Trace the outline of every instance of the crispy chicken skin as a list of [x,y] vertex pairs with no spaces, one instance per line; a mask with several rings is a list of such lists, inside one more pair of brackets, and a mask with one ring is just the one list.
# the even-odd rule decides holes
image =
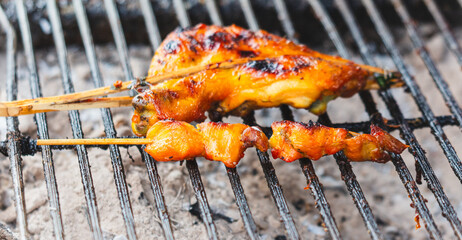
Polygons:
[[308,48],[262,30],[254,32],[233,25],[228,27],[210,26],[200,24],[192,28],[180,29],[168,35],[155,54],[151,63],[148,76],[159,75],[194,66],[198,66],[245,58],[250,60],[246,63],[229,69],[208,69],[183,78],[174,79],[152,86],[132,99],[135,112],[131,122],[135,135],[144,136],[152,125],[159,120],[172,119],[190,122],[204,120],[206,110],[221,115],[231,114],[243,116],[254,109],[278,106],[282,104],[287,104],[297,108],[308,108],[314,113],[319,114],[325,111],[327,102],[338,97],[348,97],[363,89],[371,88],[374,73],[384,73],[380,69],[354,63],[348,60],[319,53]]
[[269,141],[273,158],[279,158],[287,162],[291,162],[305,157],[313,160],[317,160],[323,156],[334,154],[342,150],[350,161],[365,161],[386,162],[390,160],[390,156],[388,152],[391,152],[399,154],[409,147],[375,125],[371,125],[371,134],[360,134],[352,132],[339,128],[333,128],[311,123],[307,125],[300,123],[288,121],[281,121],[272,123],[273,134]]
[[175,161],[191,159],[195,157],[204,157],[209,160],[217,161],[221,161],[228,167],[234,168],[243,156],[246,149],[254,146],[262,151],[268,151],[268,139],[260,129],[242,124],[215,123],[211,122],[198,124],[197,129],[185,122],[169,120],[155,122],[149,130],[146,137],[152,139],[153,143],[148,145],[144,150],[149,154],[157,161]]

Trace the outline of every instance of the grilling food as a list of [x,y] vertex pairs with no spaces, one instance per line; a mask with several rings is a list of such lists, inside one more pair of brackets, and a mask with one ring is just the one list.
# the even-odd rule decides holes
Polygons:
[[[249,61],[231,68],[221,69],[207,69],[196,74],[169,80],[143,90],[132,100],[135,111],[132,121],[133,132],[139,136],[145,136],[149,128],[158,120],[173,119],[189,122],[205,120],[205,111],[221,116],[229,114],[242,116],[258,108],[276,107],[282,104],[287,104],[297,108],[308,108],[312,113],[319,114],[325,112],[327,102],[338,97],[349,97],[361,90],[368,89],[377,89],[378,85],[375,80],[376,75],[385,76],[384,70],[370,66],[356,64],[348,60],[319,53],[299,44],[263,31],[253,32],[233,25],[228,27],[210,26],[200,24],[191,28],[178,30],[168,35],[157,51],[150,65],[148,76],[159,76],[195,66],[204,65],[214,66],[227,61],[235,61],[245,59]],[[403,83],[395,79],[394,87]]]
[[308,125],[301,123],[289,121],[280,121],[272,123],[273,134],[269,141],[273,158],[279,158],[287,162],[291,162],[303,158],[309,158],[313,160],[317,160],[323,156],[334,154],[342,150],[346,156],[351,161],[363,161],[386,162],[390,160],[389,152],[399,154],[403,152],[408,146],[402,143],[391,135],[375,125],[371,124],[371,134],[360,134],[340,128],[332,128],[310,122]]
[[246,149],[253,146],[262,151],[268,151],[268,140],[264,133],[257,127],[252,127],[242,124],[237,124],[217,123],[211,122],[198,124],[197,129],[193,126],[185,122],[177,121],[168,120],[164,121],[159,121],[150,128],[147,134],[147,138],[151,139],[152,143],[145,148],[145,151],[151,155],[156,161],[176,161],[195,158],[201,156],[214,161],[221,161],[228,167],[234,168],[243,156]]
[[77,145],[82,144],[86,145],[137,144],[146,144],[145,151],[158,161],[173,161],[186,160],[201,156],[214,161],[221,161],[228,167],[234,168],[244,155],[244,151],[250,147],[255,147],[261,151],[266,152],[270,147],[274,159],[280,158],[287,162],[291,162],[301,158],[309,158],[317,161],[321,156],[334,154],[342,150],[350,161],[364,161],[387,162],[390,158],[389,152],[400,154],[407,146],[377,126],[371,124],[371,134],[360,134],[340,128],[332,128],[310,122],[308,125],[301,123],[289,121],[274,122],[272,126],[273,134],[269,141],[263,132],[257,127],[251,127],[247,125],[209,122],[198,124],[196,129],[193,125],[182,121],[168,120],[162,120],[155,123],[148,131],[146,138],[110,139],[44,139],[37,140],[37,145]]

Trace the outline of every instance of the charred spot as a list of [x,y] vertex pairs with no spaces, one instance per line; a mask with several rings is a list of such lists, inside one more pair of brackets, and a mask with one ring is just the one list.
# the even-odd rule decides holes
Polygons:
[[169,54],[174,54],[178,53],[180,46],[180,42],[176,40],[171,40],[165,44],[163,48],[166,53]]
[[245,31],[241,31],[234,39],[236,41],[243,41],[245,42],[252,38],[254,35],[254,33],[253,32],[244,30]]
[[227,34],[223,32],[215,32],[206,38],[204,43],[205,47],[205,49],[213,49],[218,46],[228,43],[227,36]]
[[239,52],[240,57],[245,58],[250,58],[255,57],[257,56],[256,52],[249,50],[251,51],[242,50],[240,51]]
[[280,72],[281,72],[283,66],[273,60],[259,60],[257,61],[252,61],[244,65],[248,68],[253,69],[255,69],[254,70],[266,73],[276,74]]

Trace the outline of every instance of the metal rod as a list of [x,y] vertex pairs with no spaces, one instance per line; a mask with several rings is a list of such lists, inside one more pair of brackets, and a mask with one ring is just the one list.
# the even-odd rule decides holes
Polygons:
[[[126,227],[126,231],[129,239],[136,239],[135,224],[130,200],[121,157],[119,147],[115,145],[110,145],[110,151],[111,161],[114,173],[114,177],[122,213]],[[73,0],[73,4],[75,11],[86,54],[95,87],[103,87],[103,82],[98,64],[95,50],[86,12],[81,0]],[[102,116],[106,134],[107,137],[112,138],[116,138],[116,133],[112,117],[112,112],[108,109],[101,109]]]
[[144,19],[152,49],[154,51],[158,48],[161,43],[161,37],[158,26],[151,3],[149,0],[140,0],[140,6]]
[[[258,156],[267,181],[268,186],[278,209],[283,222],[287,232],[290,239],[301,239],[297,230],[292,216],[283,193],[281,185],[279,183],[274,167],[269,159],[268,154],[257,149],[257,154]],[[248,125],[258,126],[256,122],[253,114],[252,114],[244,118],[244,123]]]
[[460,66],[462,67],[462,49],[457,41],[456,37],[455,37],[450,28],[447,22],[443,16],[441,12],[433,0],[423,0],[438,26],[445,40],[447,46],[448,46],[449,50],[451,50],[455,56]]
[[[462,130],[462,110],[459,106],[451,91],[450,90],[448,85],[437,68],[435,62],[431,59],[430,55],[426,49],[422,40],[418,32],[415,21],[412,20],[406,8],[403,3],[399,0],[391,0],[396,10],[402,21],[405,25],[407,32],[410,37],[415,49],[425,64],[444,99],[446,104],[449,108],[452,113],[459,123],[459,126]],[[462,168],[462,163],[459,162]]]
[[[256,225],[251,212],[245,195],[244,190],[241,184],[239,174],[235,168],[230,168],[226,167],[227,172],[230,182],[232,189],[236,199],[236,203],[238,207],[246,230],[248,234],[251,239],[260,239],[260,236],[258,234]],[[222,22],[217,8],[210,8],[209,6],[208,11],[211,16],[216,16],[218,21],[213,23],[220,26]],[[221,119],[214,119],[214,121],[221,121]]]
[[220,16],[219,10],[216,4],[215,0],[205,0],[205,4],[210,16],[212,23],[212,24],[220,26],[224,25]]
[[157,211],[165,237],[165,239],[169,240],[173,240],[174,236],[172,227],[164,197],[161,182],[160,177],[157,170],[156,161],[145,151],[140,149],[142,152],[145,162],[147,168],[148,174],[153,192]]
[[[384,239],[378,227],[370,207],[364,195],[359,183],[356,179],[356,177],[352,170],[352,167],[343,153],[334,154],[336,161],[340,168],[342,177],[352,197],[354,202],[358,209],[364,221],[370,235],[372,239]],[[307,0],[312,7],[317,17],[321,22],[328,34],[330,38],[333,42],[341,57],[348,59],[352,58],[351,57],[338,32],[330,17],[318,0]],[[322,124],[329,126],[333,125],[326,112],[320,119]],[[364,91],[359,93],[364,101],[366,97],[368,102],[373,102],[372,95],[368,92]],[[371,115],[378,111],[377,110],[374,104],[370,104],[374,106],[366,111]]]
[[240,179],[239,175],[237,172],[236,168],[230,168],[226,167],[226,169],[230,182],[233,191],[236,198],[236,203],[239,209],[244,225],[249,236],[252,240],[256,239],[260,239],[257,229],[257,227],[255,223],[243,189]]
[[[28,238],[27,219],[24,192],[24,183],[21,164],[22,161],[20,148],[18,139],[20,134],[18,128],[19,123],[17,117],[7,117],[7,141],[8,153],[10,161],[10,170],[13,184],[16,213],[16,221],[18,225],[20,236],[19,234],[20,239],[24,240]],[[13,27],[9,21],[2,7],[0,5],[0,23],[7,36],[6,43],[6,83],[7,97],[8,101],[12,101],[17,100],[17,94],[18,90],[17,86],[16,65],[16,59],[17,43],[16,34]]]
[[[407,143],[410,143],[411,147],[411,151],[422,168],[423,171],[426,176],[427,181],[434,194],[441,206],[442,206],[440,202],[446,202],[447,198],[442,189],[433,171],[428,162],[423,150],[412,132],[408,121],[404,120],[404,116],[395,101],[389,90],[384,90],[379,92],[382,98],[385,102],[390,112],[400,126],[400,128]],[[357,44],[360,49],[360,53],[366,64],[375,65],[375,63],[367,47],[361,47],[363,46],[367,46],[355,20],[345,0],[337,0],[337,4]],[[396,168],[399,169],[403,166],[406,166],[399,159],[395,159],[394,163]],[[405,174],[408,172],[398,171],[399,174]],[[442,209],[447,209],[447,207],[442,207]],[[452,208],[452,207],[449,203],[449,207]],[[413,198],[418,200],[420,198]]]
[[[81,145],[76,147],[82,183],[84,191],[87,208],[87,212],[89,217],[89,225],[95,239],[103,239],[103,234],[101,229],[95,191],[86,147]],[[70,68],[68,62],[67,50],[65,42],[58,7],[57,9],[56,1],[52,0],[47,0],[47,8],[49,17],[52,27],[53,36],[58,57],[65,94],[74,93],[74,87],[70,75]],[[69,116],[72,128],[73,136],[75,138],[84,138],[79,113],[78,111],[69,111]]]
[[283,0],[273,0],[274,2],[278,17],[282,24],[283,29],[287,36],[287,38],[293,41],[296,41],[295,34],[296,33],[294,27],[290,18],[290,16],[286,6]]
[[[311,193],[315,199],[316,205],[319,211],[325,225],[330,234],[333,239],[341,239],[341,236],[327,200],[320,183],[318,178],[313,168],[311,160],[307,159],[302,159],[304,160],[300,160],[302,171],[306,177]],[[291,40],[296,41],[295,36],[295,31],[291,20],[284,2],[279,0],[275,0],[276,11],[277,11],[279,18],[283,25],[284,30]],[[280,108],[284,119],[293,121],[293,114],[288,106],[283,105]]]
[[[333,239],[340,239],[342,238],[338,229],[337,224],[331,210],[330,205],[328,202],[321,184],[316,174],[311,160],[307,158],[299,160],[302,171],[306,178],[307,182],[307,186],[310,190],[311,194],[314,198],[316,207],[319,211],[323,221],[326,229],[329,233]],[[284,120],[294,121],[293,113],[290,108],[286,105],[281,105],[280,109]]]
[[[153,192],[156,202],[156,207],[164,234],[166,239],[174,239],[171,223],[165,204],[165,200],[162,191],[162,186],[160,182],[160,177],[157,172],[155,160],[140,148],[142,159],[146,164]],[[115,3],[113,0],[105,0],[106,11],[107,11],[109,20],[114,37],[121,63],[124,70],[125,78],[128,81],[134,78],[132,68],[129,61],[128,54],[128,48],[126,44],[125,38]],[[148,25],[152,25],[156,22],[154,22]],[[155,41],[150,37],[151,41]],[[156,27],[152,29],[157,29],[157,25]],[[137,140],[142,140],[138,138]]]
[[133,76],[133,72],[131,67],[129,61],[127,46],[125,38],[122,27],[120,23],[120,18],[115,4],[113,0],[104,0],[105,7],[108,17],[110,25],[114,38],[117,50],[121,63],[126,81],[130,81],[134,79]]
[[[55,237],[57,239],[64,239],[64,234],[63,223],[61,214],[61,210],[59,200],[59,195],[54,168],[54,164],[51,150],[49,146],[42,146],[42,160],[48,196],[49,206]],[[32,97],[35,98],[42,97],[42,94],[36,64],[32,42],[29,22],[23,0],[16,0],[16,7],[24,50],[26,56],[27,66],[29,73],[29,81]],[[46,116],[43,112],[35,115],[35,118],[37,125],[38,136],[42,139],[46,139],[49,137]]]
[[[216,227],[213,221],[211,210],[209,205],[204,187],[200,176],[200,172],[197,166],[196,160],[186,161],[186,166],[190,175],[191,182],[201,211],[201,216],[205,226],[209,239],[218,239],[218,235]],[[174,3],[175,11],[182,27],[185,28],[190,26],[189,18],[186,9],[182,0],[174,0],[173,3]]]
[[259,27],[258,22],[255,16],[250,0],[240,0],[240,4],[247,22],[248,26],[250,30],[255,31],[259,30]]
[[206,194],[204,186],[202,182],[200,173],[195,159],[186,161],[186,165],[190,176],[191,183],[193,187],[197,201],[198,201],[201,211],[201,216],[206,228],[209,239],[218,239],[218,235],[216,227],[214,223],[210,207],[208,203]]
[[173,4],[175,11],[177,15],[177,18],[179,22],[181,27],[185,28],[191,25],[191,23],[188,16],[183,0],[173,0]]
[[462,184],[462,164],[454,149],[443,130],[441,125],[437,121],[434,114],[419,87],[409,72],[395,44],[392,36],[384,22],[374,3],[369,0],[361,0],[365,6],[375,26],[377,31],[391,56],[396,66],[401,73],[405,82],[409,89],[424,118],[429,124],[433,134],[443,150],[454,172]]

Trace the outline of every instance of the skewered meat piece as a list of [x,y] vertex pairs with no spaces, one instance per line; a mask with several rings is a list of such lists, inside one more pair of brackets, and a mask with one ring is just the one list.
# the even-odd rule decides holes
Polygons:
[[342,150],[350,161],[365,161],[386,162],[390,160],[390,156],[388,152],[399,154],[409,146],[402,143],[391,135],[375,125],[371,125],[371,134],[360,134],[339,128],[332,128],[317,124],[310,123],[308,125],[296,122],[288,121],[280,121],[272,123],[273,134],[269,141],[273,158],[279,158],[287,162],[291,162],[303,158],[309,158],[313,160],[318,160],[321,156],[334,154]]
[[[144,136],[152,125],[159,120],[172,119],[190,122],[204,120],[206,110],[222,116],[229,114],[242,116],[258,108],[276,107],[282,104],[287,104],[297,108],[307,108],[315,114],[325,113],[327,102],[338,97],[349,97],[361,90],[378,88],[374,75],[384,76],[384,71],[378,68],[356,64],[348,60],[319,53],[299,44],[263,31],[253,32],[233,25],[228,27],[210,26],[200,24],[191,28],[176,30],[166,38],[154,55],[149,71],[148,76],[160,75],[194,66],[210,65],[241,59],[250,59],[245,63],[226,69],[208,69],[186,77],[169,80],[146,89],[132,100],[135,111],[132,121],[133,132],[139,136]],[[395,79],[395,86],[402,84]]]
[[280,158],[287,162],[291,162],[304,157],[316,160],[325,155],[331,155],[343,150],[346,156],[352,161],[365,161],[386,162],[390,159],[389,152],[400,153],[409,147],[375,125],[371,125],[371,134],[360,134],[339,128],[333,128],[311,123],[307,125],[301,123],[289,121],[276,122],[272,124],[273,134],[269,141],[264,133],[257,127],[252,127],[242,124],[234,124],[210,122],[197,124],[197,129],[192,125],[183,121],[167,120],[162,120],[155,123],[148,131],[147,138],[153,140],[144,150],[158,161],[173,161],[186,160],[201,156],[214,161],[221,161],[228,167],[235,167],[244,155],[244,151],[250,147],[255,147],[264,152],[270,148],[274,159]]
[[217,123],[211,122],[198,124],[197,129],[193,126],[185,122],[169,120],[159,121],[152,126],[147,133],[147,138],[153,139],[153,143],[148,145],[144,150],[149,154],[157,161],[176,161],[189,159],[202,156],[209,160],[217,161],[221,161],[228,167],[234,168],[243,156],[246,149],[254,146],[262,151],[268,151],[268,140],[264,133],[257,127],[252,127],[242,124],[237,124]]

